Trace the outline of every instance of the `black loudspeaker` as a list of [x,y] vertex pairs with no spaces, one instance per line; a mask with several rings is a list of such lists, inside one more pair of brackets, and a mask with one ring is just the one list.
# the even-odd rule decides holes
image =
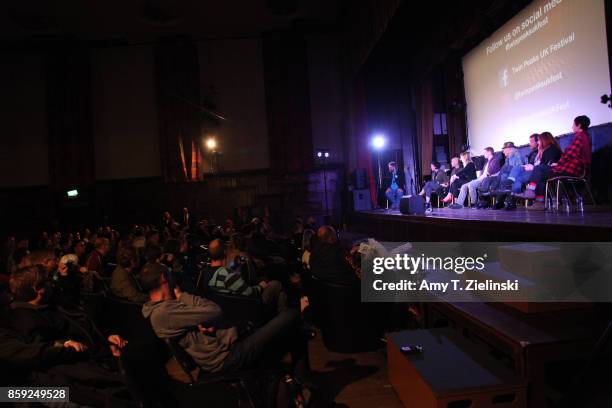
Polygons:
[[411,196],[405,196],[401,198],[400,203],[400,213],[408,215],[425,215],[424,201],[422,197],[417,195],[413,195]]
[[353,175],[354,181],[353,179],[354,188],[358,190],[366,189],[368,188],[367,181],[367,173],[366,169],[360,168],[359,168],[354,171]]
[[372,205],[370,193],[369,189],[362,189],[358,190],[353,190],[353,195],[354,211],[366,211],[372,209]]

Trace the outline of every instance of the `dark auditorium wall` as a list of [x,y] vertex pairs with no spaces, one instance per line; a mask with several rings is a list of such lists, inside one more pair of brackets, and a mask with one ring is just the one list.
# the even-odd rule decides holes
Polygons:
[[153,72],[153,49],[151,45],[99,48],[91,49],[91,63],[93,96],[93,112],[95,164],[95,176],[97,180],[109,180],[160,176],[159,143]]
[[216,135],[219,142],[219,149],[223,154],[219,159],[221,171],[232,171],[269,168],[269,156],[268,135],[263,74],[262,45],[260,38],[246,38],[242,39],[211,40],[198,42],[200,78],[200,91],[201,99],[208,108],[212,107],[217,114],[228,120],[215,123],[204,117],[203,128],[203,136]]
[[0,111],[2,127],[2,134],[0,138],[0,187],[29,186],[46,185],[49,180],[48,146],[47,141],[45,60],[42,53],[3,53],[0,59],[0,87],[2,94],[0,101]]
[[312,144],[314,149],[329,149],[330,153],[329,163],[344,163],[346,160],[344,142],[344,134],[346,130],[343,124],[345,110],[342,90],[343,86],[339,45],[339,40],[336,36],[324,33],[308,35],[307,40],[310,104],[312,136]]

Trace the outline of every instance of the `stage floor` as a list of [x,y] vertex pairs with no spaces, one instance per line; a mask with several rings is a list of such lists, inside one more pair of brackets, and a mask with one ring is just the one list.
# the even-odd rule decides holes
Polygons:
[[612,241],[612,207],[587,207],[584,212],[527,211],[523,206],[512,211],[485,209],[481,210],[465,208],[455,210],[447,208],[434,208],[432,212],[422,216],[401,214],[398,210],[389,210],[381,209],[354,213],[353,220],[357,231],[382,239],[392,240],[421,239],[429,241],[486,240],[506,241],[510,240],[585,241]]
[[[584,212],[574,212],[528,211],[523,206],[511,211],[486,209],[479,210],[467,208],[457,209],[456,210],[445,207],[443,208],[434,208],[432,212],[425,215],[428,218],[435,218],[466,221],[504,222],[517,223],[544,224],[552,224],[573,226],[578,225],[584,226],[607,227],[612,228],[612,208],[608,207],[604,207],[586,208]],[[376,210],[366,211],[362,213],[377,214],[383,214],[395,217],[408,217],[399,212],[399,210],[391,210],[380,209]]]

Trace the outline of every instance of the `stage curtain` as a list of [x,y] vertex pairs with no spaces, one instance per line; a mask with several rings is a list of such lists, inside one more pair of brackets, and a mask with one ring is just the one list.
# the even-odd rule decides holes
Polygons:
[[348,9],[348,13],[344,20],[344,25],[342,29],[342,40],[347,72],[352,75],[358,72],[365,62],[373,48],[382,36],[401,3],[401,0],[359,0],[352,3]]
[[310,108],[309,79],[308,71],[306,42],[300,34],[289,31],[266,33],[263,38],[264,82],[265,86],[270,162],[272,173],[276,175],[283,175],[289,172],[300,172],[312,169],[314,161]]
[[49,170],[51,186],[58,189],[76,188],[92,184],[94,180],[94,160],[92,114],[92,102],[89,53],[86,47],[77,43],[54,45],[46,57],[46,81],[47,117],[49,152]]
[[466,134],[466,108],[462,69],[460,59],[451,57],[443,66],[443,71],[445,86],[445,100],[447,115],[447,123],[450,157],[457,156],[461,153],[461,146],[466,143],[467,139]]
[[420,181],[424,175],[430,174],[431,171],[430,166],[433,156],[433,129],[434,107],[434,101],[433,82],[430,74],[415,87],[416,123],[420,166],[420,174],[416,175]]
[[351,114],[353,137],[352,136],[356,150],[356,168],[362,168],[367,170],[369,188],[372,205],[375,206],[377,201],[376,187],[376,183],[372,160],[372,152],[369,145],[368,124],[366,94],[364,79],[363,74],[359,74],[353,82],[351,109]]
[[155,77],[157,97],[159,139],[160,143],[161,168],[163,179],[167,182],[195,181],[201,179],[203,168],[200,160],[203,138],[201,134],[200,87],[197,45],[193,41],[187,38],[173,38],[163,40],[155,46]]

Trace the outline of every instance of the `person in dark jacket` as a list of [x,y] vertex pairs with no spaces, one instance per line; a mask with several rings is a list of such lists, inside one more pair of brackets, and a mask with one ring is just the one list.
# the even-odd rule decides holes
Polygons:
[[130,247],[123,247],[118,250],[116,255],[117,261],[117,265],[111,276],[110,288],[114,296],[118,298],[127,300],[132,302],[143,303],[148,300],[148,295],[142,291],[135,273],[138,264],[138,260],[134,249]]
[[513,182],[508,179],[513,170],[517,167],[523,166],[526,162],[524,157],[513,142],[505,142],[502,150],[505,157],[504,164],[500,171],[495,193],[496,199],[496,203],[493,208],[498,210],[505,207],[510,208],[512,203],[511,200],[506,200],[507,196],[509,196],[511,191],[510,190]]
[[476,168],[473,162],[472,162],[470,153],[468,151],[461,153],[460,158],[464,167],[457,171],[455,175],[451,176],[450,183],[450,188],[449,192],[446,197],[442,200],[444,203],[448,203],[452,202],[454,198],[458,196],[460,191],[461,186],[477,178],[476,172]]
[[449,178],[444,169],[441,169],[440,163],[434,160],[431,164],[431,180],[425,183],[424,187],[419,194],[420,195],[425,197],[426,205],[426,212],[432,212],[431,201],[431,194],[433,193],[440,194],[443,188],[443,186],[447,184],[449,180]]
[[528,182],[530,174],[533,169],[539,150],[539,142],[540,134],[535,133],[530,136],[529,140],[530,152],[527,159],[527,164],[513,167],[507,179],[508,186],[511,182],[511,188],[512,193],[520,193],[524,184]]
[[7,326],[29,339],[39,338],[43,341],[52,342],[56,341],[60,342],[66,347],[70,347],[79,352],[89,350],[101,358],[109,356],[107,345],[110,345],[110,351],[113,356],[120,356],[120,350],[128,343],[118,335],[112,334],[106,338],[100,333],[86,316],[73,317],[69,318],[48,303],[52,291],[52,287],[45,271],[37,265],[20,269],[14,273],[9,282],[10,289],[14,300],[10,305],[10,310],[7,317]]
[[495,178],[499,173],[501,168],[501,164],[499,156],[496,156],[493,147],[488,147],[484,149],[484,157],[486,161],[483,167],[482,174],[477,178],[466,183],[461,186],[459,196],[456,203],[450,205],[449,208],[456,209],[464,208],[463,207],[467,194],[469,193],[472,203],[476,203],[478,198],[477,192],[478,188],[484,191],[488,191],[491,184]]
[[390,204],[392,209],[398,209],[399,207],[400,200],[406,190],[404,177],[398,168],[396,162],[388,162],[388,170],[390,174],[390,180],[388,185],[385,191],[385,195]]
[[339,284],[349,285],[358,284],[359,280],[347,260],[348,252],[342,248],[338,241],[336,231],[330,226],[323,226],[318,229],[316,243],[314,246],[313,251],[310,257],[310,267],[313,276],[324,281]]

